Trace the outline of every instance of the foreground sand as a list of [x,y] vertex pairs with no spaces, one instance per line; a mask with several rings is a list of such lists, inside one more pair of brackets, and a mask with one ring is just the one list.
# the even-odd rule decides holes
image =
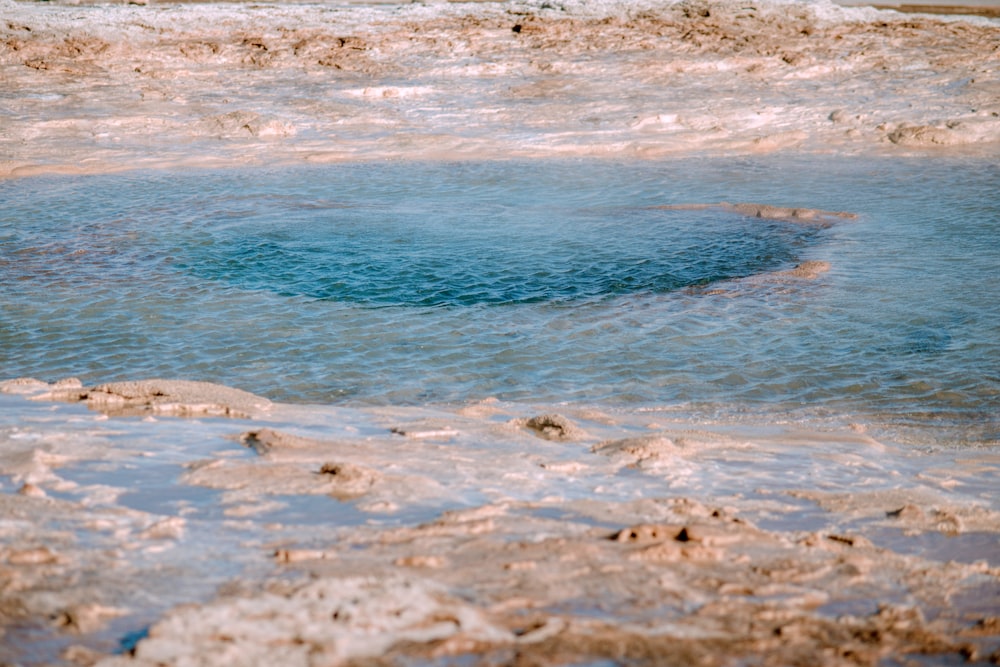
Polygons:
[[[486,401],[457,409],[379,408],[356,410],[274,404],[245,392],[203,383],[155,380],[86,387],[23,380],[0,385],[29,425],[3,433],[0,469],[19,489],[0,495],[2,524],[0,611],[6,661],[113,665],[330,664],[444,664],[457,655],[478,664],[573,664],[603,660],[656,665],[801,664],[847,665],[910,664],[908,660],[997,662],[1000,654],[1000,520],[993,485],[1000,470],[1000,455],[988,450],[906,452],[880,443],[859,424],[818,431],[682,424],[659,412],[607,413],[579,409],[531,414],[530,407]],[[95,480],[78,476],[86,469],[100,471]],[[155,479],[142,470],[157,464]]]

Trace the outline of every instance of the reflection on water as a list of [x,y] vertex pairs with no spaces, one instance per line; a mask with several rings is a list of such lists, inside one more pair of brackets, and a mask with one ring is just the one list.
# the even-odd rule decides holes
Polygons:
[[[0,326],[0,375],[51,378],[75,375],[87,381],[162,376],[209,380],[246,388],[279,400],[419,404],[499,396],[508,400],[573,401],[637,405],[682,404],[737,414],[747,409],[880,414],[899,424],[932,422],[972,429],[971,439],[995,439],[1000,382],[1000,203],[995,196],[1000,170],[982,161],[867,161],[777,158],[656,162],[548,161],[452,164],[377,163],[295,169],[40,178],[0,184],[0,269],[3,316]],[[823,230],[718,211],[654,210],[655,205],[724,201],[761,202],[857,212],[860,217]],[[755,280],[809,258],[831,262],[832,270],[814,280]]]

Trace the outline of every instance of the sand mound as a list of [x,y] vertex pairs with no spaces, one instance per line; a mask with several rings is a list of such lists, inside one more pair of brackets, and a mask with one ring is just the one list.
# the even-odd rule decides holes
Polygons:
[[527,429],[539,437],[549,440],[576,440],[586,437],[586,432],[565,416],[558,414],[545,414],[527,418],[513,420],[513,424]]
[[241,390],[207,382],[153,379],[149,380],[105,383],[92,387],[53,385],[51,389],[34,397],[39,400],[55,400],[86,403],[88,407],[109,415],[128,416],[155,414],[178,416],[221,416],[241,418],[250,418],[266,411],[270,406],[269,400]]

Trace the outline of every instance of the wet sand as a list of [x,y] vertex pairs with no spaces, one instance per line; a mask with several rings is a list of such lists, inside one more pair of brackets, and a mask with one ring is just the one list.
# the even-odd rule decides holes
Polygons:
[[[1000,458],[994,450],[908,451],[881,443],[859,423],[812,432],[796,427],[759,427],[681,423],[658,411],[604,412],[563,406],[559,412],[489,400],[449,409],[405,408],[342,409],[274,404],[233,389],[202,383],[153,381],[84,388],[71,381],[53,385],[24,380],[2,384],[7,400],[18,400],[33,427],[4,432],[0,471],[19,492],[0,494],[3,518],[1,614],[5,662],[119,665],[312,664],[449,664],[453,658],[478,664],[574,664],[604,660],[631,664],[726,665],[742,660],[776,664],[872,665],[913,660],[995,662],[1000,656],[1000,514],[992,487],[1000,471]],[[209,417],[213,432],[195,422],[225,410],[236,418]],[[141,471],[160,458],[155,478]]]
[[253,165],[387,158],[442,159],[560,156],[651,157],[697,153],[728,155],[792,150],[899,154],[955,152],[995,156],[1000,135],[997,24],[978,17],[935,17],[828,5],[804,6],[688,1],[669,6],[455,4],[390,6],[228,5],[68,6],[4,1],[0,37],[0,66],[5,82],[1,175],[102,172],[139,167]]
[[946,15],[963,15],[984,16],[993,18],[1000,17],[1000,5],[994,0],[979,0],[963,3],[956,3],[936,2],[932,0],[922,0],[906,3],[871,3],[853,2],[847,0],[837,3],[846,6],[870,6],[880,9],[885,9],[907,13]]
[[994,6],[960,6],[936,4],[901,4],[897,5],[873,5],[878,8],[910,13],[940,14],[949,15],[971,15],[984,16],[993,18],[1000,17],[1000,7]]

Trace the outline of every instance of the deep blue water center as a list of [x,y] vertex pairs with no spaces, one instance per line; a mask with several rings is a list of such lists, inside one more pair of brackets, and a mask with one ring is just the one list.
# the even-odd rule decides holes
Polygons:
[[[80,377],[85,383],[155,376],[218,381],[285,401],[416,404],[470,401],[494,395],[505,400],[640,406],[683,406],[716,414],[867,414],[872,421],[956,424],[989,441],[1000,427],[1000,167],[984,160],[774,156],[750,159],[695,159],[652,161],[547,160],[474,163],[381,162],[289,168],[178,172],[143,172],[87,177],[46,177],[0,182],[0,377]],[[665,210],[659,206],[722,201],[749,202],[855,212],[859,217],[823,227],[757,219],[717,209]],[[828,262],[831,270],[812,280],[773,277],[807,259]]]
[[676,212],[618,205],[586,209],[565,205],[552,206],[532,195],[510,202],[463,202],[464,196],[443,197],[432,191],[408,193],[395,198],[312,201],[249,197],[243,202],[250,205],[234,228],[229,210],[205,206],[197,245],[185,241],[176,251],[176,265],[201,278],[251,290],[269,290],[278,294],[373,305],[444,306],[562,302],[633,293],[658,293],[771,271],[796,261],[800,248],[817,234],[813,227],[712,212]]

